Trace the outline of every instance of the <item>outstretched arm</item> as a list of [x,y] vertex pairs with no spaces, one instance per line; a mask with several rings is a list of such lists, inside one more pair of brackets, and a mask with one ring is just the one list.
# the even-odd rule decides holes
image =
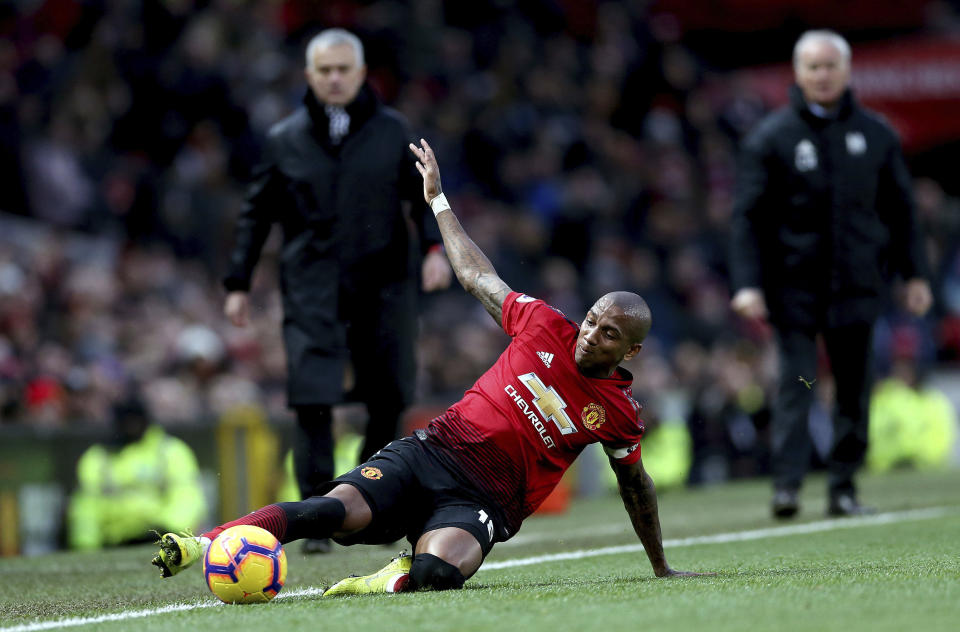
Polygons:
[[441,232],[447,256],[456,275],[462,286],[480,301],[498,324],[502,326],[502,304],[511,289],[497,274],[490,261],[466,233],[442,193],[439,170],[433,150],[425,140],[421,139],[422,148],[410,143],[410,149],[418,159],[417,168],[424,180],[424,198],[433,210]]
[[619,486],[619,491],[636,533],[640,539],[646,553],[657,577],[712,575],[712,573],[698,573],[672,570],[668,565],[663,551],[656,493],[653,482],[644,469],[641,461],[631,465],[623,465],[611,459],[610,462],[616,474]]

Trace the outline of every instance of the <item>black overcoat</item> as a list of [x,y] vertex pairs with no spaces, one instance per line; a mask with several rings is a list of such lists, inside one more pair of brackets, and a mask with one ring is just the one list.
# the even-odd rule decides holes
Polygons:
[[797,86],[792,86],[790,104],[769,114],[745,137],[741,150],[731,231],[731,279],[733,292],[745,287],[762,287],[773,324],[780,326],[812,328],[874,321],[879,316],[889,276],[898,275],[906,279],[926,276],[926,266],[913,203],[911,182],[895,132],[877,115],[859,105],[848,89],[834,118],[820,118],[811,112]]
[[[364,86],[347,109],[351,117],[349,134],[337,145],[330,143],[326,113],[309,90],[301,107],[271,128],[265,146],[265,158],[248,190],[246,201],[237,221],[229,271],[223,283],[228,291],[249,289],[253,271],[273,223],[281,225],[283,240],[279,269],[284,312],[283,332],[288,365],[288,397],[290,406],[341,402],[343,370],[348,357],[345,315],[364,306],[343,304],[367,301],[376,310],[376,297],[387,288],[395,296],[398,284],[413,284],[420,259],[403,209],[407,200],[422,250],[441,239],[432,217],[425,223],[427,207],[422,198],[422,181],[407,145],[414,139],[407,122],[398,112],[379,103],[369,86]],[[411,322],[412,314],[398,314],[398,321]],[[412,335],[413,331],[395,331],[396,335]],[[412,302],[390,301],[395,306]]]

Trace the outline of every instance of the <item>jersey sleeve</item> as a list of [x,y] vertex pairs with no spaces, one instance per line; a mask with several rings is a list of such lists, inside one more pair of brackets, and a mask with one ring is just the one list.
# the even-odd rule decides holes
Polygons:
[[502,325],[505,332],[513,338],[534,324],[550,317],[564,318],[561,313],[541,300],[518,292],[510,292],[505,299],[502,308]]
[[640,417],[641,405],[632,396],[631,389],[625,389],[621,392],[626,399],[628,406],[624,406],[624,411],[628,413],[630,421],[624,424],[623,429],[618,432],[616,437],[602,441],[602,445],[608,457],[624,465],[631,465],[640,460],[641,456],[640,440],[645,430],[645,424]]

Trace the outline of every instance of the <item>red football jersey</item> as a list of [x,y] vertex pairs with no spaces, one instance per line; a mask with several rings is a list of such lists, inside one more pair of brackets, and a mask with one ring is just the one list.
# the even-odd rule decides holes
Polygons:
[[508,538],[516,532],[522,520],[538,508],[582,450],[591,443],[601,442],[610,456],[624,464],[633,464],[640,459],[639,441],[644,431],[639,405],[632,397],[632,374],[620,367],[610,378],[591,378],[580,374],[573,355],[579,327],[543,301],[512,291],[504,301],[502,313],[503,328],[513,339],[496,363],[445,414],[432,421],[427,431],[428,441],[448,456],[482,490],[498,503],[505,515]]

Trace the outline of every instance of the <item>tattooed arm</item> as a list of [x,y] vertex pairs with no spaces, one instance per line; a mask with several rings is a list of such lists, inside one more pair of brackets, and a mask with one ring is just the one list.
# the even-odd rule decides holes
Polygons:
[[[497,274],[490,261],[466,233],[456,216],[447,204],[439,213],[435,212],[447,256],[456,275],[462,286],[471,294],[477,298],[498,324],[502,326],[502,304],[511,289]],[[426,141],[421,139],[422,149],[411,143],[410,148],[418,160],[416,165],[424,180],[424,197],[428,204],[442,194],[438,165],[432,149]]]
[[669,567],[663,550],[656,492],[653,482],[644,469],[641,461],[631,465],[623,465],[611,459],[610,462],[617,476],[620,494],[635,531],[641,542],[657,577],[680,576],[695,576],[704,574],[682,571],[676,571]]

